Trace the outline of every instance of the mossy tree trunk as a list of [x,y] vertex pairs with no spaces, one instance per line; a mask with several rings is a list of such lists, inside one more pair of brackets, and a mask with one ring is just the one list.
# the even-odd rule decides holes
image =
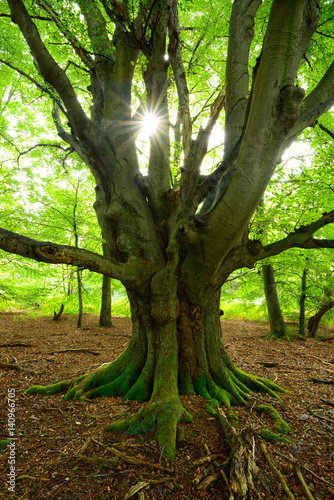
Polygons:
[[262,266],[262,270],[265,294],[270,327],[269,337],[283,339],[287,338],[287,330],[282,313],[278,297],[275,278],[273,266],[271,264],[267,264]]
[[[312,237],[314,232],[334,221],[334,211],[280,240],[266,245],[249,239],[249,222],[258,205],[284,151],[302,131],[332,107],[333,66],[329,67],[323,78],[308,96],[295,82],[300,62],[317,25],[319,13],[317,0],[273,0],[261,52],[250,79],[249,58],[254,32],[254,22],[261,0],[236,0],[232,6],[226,69],[226,87],[202,100],[206,124],[196,130],[197,121],[191,115],[191,101],[187,78],[193,77],[183,59],[181,37],[188,33],[180,28],[177,0],[139,2],[138,12],[127,10],[127,2],[102,2],[77,0],[81,13],[73,12],[89,41],[85,47],[75,36],[78,24],[71,25],[72,15],[67,15],[63,22],[55,21],[54,29],[59,28],[59,43],[65,43],[84,68],[85,84],[77,84],[77,66],[58,61],[59,53],[44,31],[45,25],[34,20],[47,16],[57,20],[47,3],[36,4],[33,11],[21,0],[7,0],[12,21],[18,26],[34,58],[34,66],[47,84],[44,90],[53,100],[52,116],[58,135],[80,158],[90,170],[96,182],[94,208],[109,254],[108,258],[80,248],[48,242],[40,242],[0,229],[0,248],[40,261],[78,266],[119,280],[126,289],[130,300],[133,328],[131,340],[123,354],[113,362],[87,375],[47,387],[35,386],[27,390],[28,394],[66,392],[66,399],[117,395],[147,403],[137,414],[124,421],[111,424],[110,428],[138,432],[156,427],[156,435],[164,455],[171,459],[174,453],[177,422],[191,417],[182,408],[179,393],[200,394],[212,404],[245,404],[252,389],[273,393],[279,388],[269,381],[244,373],[232,363],[222,344],[219,310],[219,290],[233,272],[278,254],[292,247],[321,248],[325,245]],[[203,175],[201,169],[211,133],[225,105],[225,156],[211,175]],[[145,176],[141,169],[136,141],[145,111],[159,120],[157,130],[150,136],[150,152]],[[170,163],[171,156],[169,105],[174,105],[176,93],[178,102],[175,143],[181,134],[183,166],[174,178]],[[90,117],[77,95],[85,87],[85,101],[90,98]],[[138,109],[132,112],[140,89],[144,89]],[[169,93],[171,81],[175,92]]]

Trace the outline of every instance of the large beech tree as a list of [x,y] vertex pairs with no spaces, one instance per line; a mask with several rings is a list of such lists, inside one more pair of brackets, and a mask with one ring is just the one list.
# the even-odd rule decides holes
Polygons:
[[[326,10],[327,2],[316,0],[272,0],[261,5],[261,0],[235,0],[232,5],[210,2],[217,19],[229,16],[228,49],[226,53],[223,33],[216,33],[214,42],[218,48],[217,76],[222,86],[213,90],[202,107],[206,121],[202,127],[194,127],[198,116],[189,84],[195,74],[202,72],[203,81],[212,69],[212,58],[201,65],[197,57],[200,47],[209,49],[212,39],[206,42],[206,29],[198,30],[187,10],[190,6],[175,0],[144,0],[120,3],[116,0],[83,0],[55,2],[8,0],[9,9],[3,11],[3,21],[8,28],[21,32],[34,61],[34,72],[27,72],[24,65],[14,64],[10,57],[2,59],[2,63],[39,88],[52,103],[52,115],[59,138],[65,141],[91,171],[96,181],[94,207],[110,258],[78,248],[33,239],[0,229],[0,246],[3,250],[48,263],[64,263],[84,268],[120,280],[126,288],[131,305],[133,332],[129,345],[118,359],[92,373],[47,387],[35,386],[27,390],[29,394],[66,392],[65,399],[119,396],[147,403],[131,418],[111,424],[109,428],[138,432],[156,427],[156,435],[164,455],[171,459],[175,451],[176,426],[180,420],[192,418],[182,408],[179,394],[200,394],[214,405],[244,404],[254,389],[274,394],[281,389],[272,382],[243,372],[233,364],[223,347],[219,313],[220,288],[233,271],[256,263],[292,247],[319,248],[331,246],[332,241],[314,238],[314,233],[334,220],[334,211],[326,213],[310,224],[300,227],[283,239],[266,245],[248,238],[248,225],[284,152],[306,128],[314,125],[334,104],[334,63],[326,59],[326,67],[307,93],[296,82],[310,42],[315,35],[322,7]],[[209,137],[220,116],[224,118],[224,156],[209,175],[200,169],[208,150]],[[157,128],[151,136],[145,176],[141,170],[136,141],[145,112],[157,121]],[[262,9],[267,9],[261,25],[265,33],[254,42],[254,24]],[[85,102],[72,68],[79,68],[83,75]],[[181,25],[183,13],[188,13],[187,25]],[[61,50],[69,54],[66,62]]]

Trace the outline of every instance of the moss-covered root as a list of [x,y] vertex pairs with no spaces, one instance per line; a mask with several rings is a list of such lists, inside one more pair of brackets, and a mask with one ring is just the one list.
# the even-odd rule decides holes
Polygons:
[[44,394],[49,395],[59,393],[66,392],[72,383],[74,381],[70,380],[60,382],[47,386],[35,385],[28,388],[25,392],[25,394],[33,395],[38,394]]
[[150,396],[151,388],[147,381],[147,377],[141,376],[142,366],[133,355],[131,359],[123,354],[118,359],[87,374],[81,376],[74,380],[68,380],[64,381],[44,387],[39,385],[33,386],[26,390],[25,394],[52,394],[66,392],[64,400],[79,400],[83,401],[87,398],[91,398],[105,396],[110,397],[119,396],[123,396],[127,399],[136,399],[140,402],[147,401]]
[[179,399],[176,397],[174,398],[168,398],[162,401],[150,402],[140,409],[136,414],[125,419],[114,422],[106,427],[105,431],[126,431],[130,434],[136,434],[144,432],[149,432],[156,428],[155,433],[162,455],[167,459],[171,461],[175,454],[177,430],[177,424],[181,421],[188,423],[192,421],[192,416],[183,408]]
[[256,392],[268,393],[280,401],[280,397],[275,392],[288,393],[292,392],[279,386],[269,379],[248,374],[239,369],[240,368],[234,367],[232,378],[233,376],[249,389]]
[[288,333],[285,331],[286,332],[275,331],[277,330],[272,330],[264,337],[265,339],[274,340],[281,340],[290,341],[290,337]]
[[282,434],[287,434],[290,432],[290,428],[286,421],[282,418],[275,408],[272,406],[268,404],[261,404],[263,405],[259,405],[255,406],[256,411],[261,414],[264,414],[270,418],[274,423],[273,425],[277,432],[281,433]]

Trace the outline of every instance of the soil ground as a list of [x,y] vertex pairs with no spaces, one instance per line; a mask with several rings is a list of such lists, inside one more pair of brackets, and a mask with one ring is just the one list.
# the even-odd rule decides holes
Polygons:
[[[227,487],[221,476],[205,488],[203,481],[218,471],[230,452],[219,420],[206,412],[204,399],[182,395],[182,404],[194,417],[193,423],[182,426],[186,439],[177,443],[177,453],[171,464],[161,456],[153,433],[133,436],[123,433],[104,432],[105,427],[113,420],[137,412],[138,403],[105,398],[82,402],[64,401],[61,395],[43,396],[24,396],[25,389],[34,384],[46,385],[59,381],[74,378],[116,358],[128,343],[131,332],[131,320],[114,316],[112,328],[100,328],[96,316],[84,316],[84,329],[76,329],[76,319],[65,315],[59,323],[47,317],[30,318],[22,314],[4,313],[0,315],[0,387],[0,440],[8,438],[8,395],[15,394],[15,449],[6,448],[0,452],[0,498],[34,500],[158,499],[229,499]],[[322,500],[334,498],[334,404],[333,385],[313,382],[309,379],[334,380],[334,330],[319,328],[319,338],[286,342],[269,341],[262,337],[268,332],[268,324],[222,319],[222,325],[225,345],[235,363],[245,371],[269,378],[293,392],[282,396],[281,402],[266,395],[254,394],[246,407],[234,407],[240,421],[238,431],[250,425],[256,438],[255,455],[260,472],[252,498],[285,500],[286,494],[262,455],[257,434],[262,428],[273,429],[272,422],[255,411],[255,406],[265,402],[273,405],[290,426],[289,443],[267,442],[267,449],[278,468],[284,476],[296,499],[306,498],[293,473],[294,461],[300,465],[305,479],[315,499]],[[9,491],[7,482],[11,458],[15,460],[15,494]],[[197,460],[218,453],[218,459],[199,465]],[[4,364],[14,364],[25,369],[4,369]]]

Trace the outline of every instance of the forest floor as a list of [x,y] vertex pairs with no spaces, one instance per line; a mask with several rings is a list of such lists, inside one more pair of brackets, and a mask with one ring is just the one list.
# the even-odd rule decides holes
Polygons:
[[[0,451],[0,498],[31,500],[76,500],[130,499],[229,499],[224,478],[216,473],[230,452],[218,418],[208,415],[202,397],[181,396],[183,405],[194,417],[194,423],[183,425],[185,439],[177,444],[177,453],[171,464],[161,456],[153,433],[133,436],[123,433],[112,433],[103,431],[111,421],[138,411],[139,403],[103,398],[82,402],[64,401],[61,395],[43,396],[24,395],[25,389],[34,384],[45,385],[76,377],[114,359],[123,351],[129,340],[131,332],[131,320],[114,316],[112,328],[100,328],[96,316],[84,316],[84,329],[76,329],[76,319],[65,315],[59,323],[45,317],[30,318],[20,313],[0,313],[0,441],[8,438],[8,395],[11,402],[15,391],[15,444]],[[266,442],[268,452],[285,478],[296,499],[306,498],[293,473],[294,463],[299,463],[306,482],[315,499],[334,499],[334,385],[313,382],[309,379],[334,380],[334,330],[320,327],[319,338],[278,342],[262,338],[268,331],[268,324],[247,321],[222,319],[225,346],[234,362],[245,371],[269,378],[293,392],[282,396],[281,402],[266,395],[254,394],[246,407],[233,408],[241,421],[237,431],[250,425],[256,434],[262,428],[272,429],[271,421],[257,413],[253,407],[264,402],[273,405],[290,426],[290,444],[279,442]],[[260,470],[255,493],[249,498],[283,500],[288,497],[263,456],[256,437],[255,458]],[[8,491],[11,459],[15,461],[15,494]],[[24,369],[4,369],[7,363]],[[221,455],[215,460],[207,461],[211,454]],[[210,475],[217,479],[208,485]]]

